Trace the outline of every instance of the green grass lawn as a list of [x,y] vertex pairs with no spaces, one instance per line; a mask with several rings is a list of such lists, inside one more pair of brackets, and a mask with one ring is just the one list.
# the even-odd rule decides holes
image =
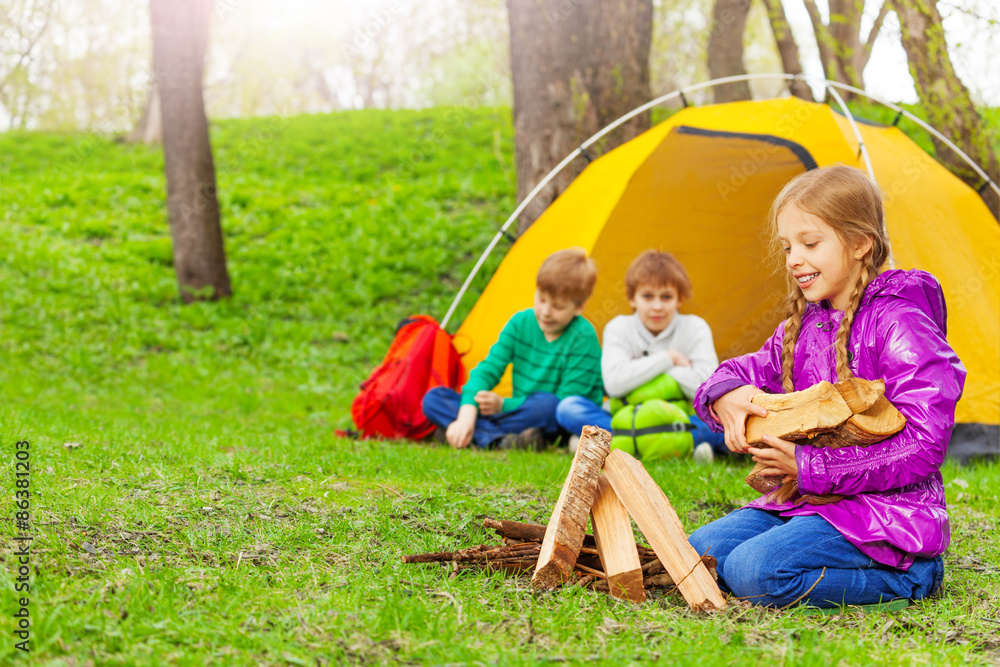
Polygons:
[[[539,594],[522,579],[400,563],[401,554],[460,548],[497,540],[480,527],[483,516],[545,522],[570,463],[565,453],[471,452],[413,443],[359,442],[334,437],[334,429],[349,426],[348,408],[357,386],[384,354],[399,319],[418,311],[441,318],[462,279],[515,204],[511,129],[508,110],[439,109],[220,122],[212,129],[234,299],[179,307],[170,251],[160,151],[87,135],[8,134],[0,138],[0,286],[0,457],[6,501],[0,573],[0,664],[380,664],[727,664],[878,665],[1000,664],[1000,512],[1000,464],[945,467],[953,537],[943,595],[890,614],[849,609],[827,616],[734,607],[711,616],[693,616],[675,594],[635,607],[580,588]],[[689,531],[752,499],[744,465],[699,466],[685,461],[649,465]],[[16,650],[15,497],[15,441],[30,440],[32,534],[30,565],[31,655]],[[497,254],[473,289],[476,294],[500,259]]]

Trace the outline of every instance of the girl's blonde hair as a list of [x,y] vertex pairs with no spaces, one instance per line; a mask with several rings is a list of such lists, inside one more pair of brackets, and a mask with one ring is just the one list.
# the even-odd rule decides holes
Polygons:
[[[838,380],[842,381],[853,377],[848,358],[848,341],[854,317],[868,283],[877,276],[889,257],[890,249],[884,226],[884,213],[881,190],[866,174],[854,168],[839,165],[809,171],[790,181],[777,196],[769,215],[773,236],[777,240],[777,218],[784,209],[792,205],[807,213],[817,216],[833,228],[846,247],[870,238],[873,242],[871,249],[859,260],[862,265],[859,278],[851,295],[836,337],[836,359]],[[790,290],[786,300],[787,315],[782,349],[783,392],[794,392],[793,373],[793,353],[807,303],[801,288],[790,279]]]

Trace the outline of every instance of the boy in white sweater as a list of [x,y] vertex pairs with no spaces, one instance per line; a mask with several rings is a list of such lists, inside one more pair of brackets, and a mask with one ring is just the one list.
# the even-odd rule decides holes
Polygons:
[[[679,306],[693,295],[690,280],[681,263],[669,253],[648,250],[638,256],[625,273],[626,295],[634,313],[615,317],[604,328],[601,368],[606,394],[612,398],[621,397],[665,373],[676,380],[686,398],[692,400],[698,387],[717,368],[718,362],[710,327],[701,317],[678,313]],[[585,397],[574,396],[561,400],[555,415],[561,427],[577,435],[585,423],[611,430],[611,415]],[[694,443],[708,443],[708,447],[696,446],[696,460],[711,461],[715,452],[721,454],[726,450],[724,438],[714,433],[697,417],[692,417]]]

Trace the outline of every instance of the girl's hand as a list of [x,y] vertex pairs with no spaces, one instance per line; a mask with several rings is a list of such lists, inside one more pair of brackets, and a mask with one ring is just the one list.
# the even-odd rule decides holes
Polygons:
[[692,365],[689,359],[687,358],[677,350],[672,349],[667,351],[668,355],[676,366],[690,367]]
[[725,394],[715,401],[711,407],[714,413],[725,430],[725,438],[726,446],[734,453],[746,453],[748,448],[745,436],[745,425],[747,416],[751,414],[766,418],[767,410],[761,406],[753,404],[749,401],[761,391],[752,385],[744,385]]
[[497,414],[501,412],[504,399],[496,393],[491,391],[479,391],[474,398],[478,406],[480,414],[485,416]]
[[748,451],[752,454],[753,461],[767,465],[766,469],[759,471],[760,475],[776,475],[783,474],[782,484],[792,481],[797,478],[797,464],[795,454],[796,446],[794,442],[783,440],[770,435],[763,435],[762,438],[765,444],[769,445],[769,448],[750,447]]

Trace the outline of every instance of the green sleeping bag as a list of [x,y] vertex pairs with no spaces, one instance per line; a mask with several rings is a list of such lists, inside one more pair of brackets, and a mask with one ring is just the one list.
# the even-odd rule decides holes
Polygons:
[[628,405],[619,410],[612,419],[612,434],[611,449],[620,449],[642,460],[655,460],[667,458],[678,458],[689,455],[693,449],[692,427],[686,414],[680,407],[660,399],[652,399],[636,405]]
[[695,414],[692,404],[684,395],[677,381],[671,375],[663,374],[635,389],[623,398],[612,398],[610,404],[610,413],[615,416],[625,405],[634,405],[654,399],[660,399],[676,405],[682,409],[688,417]]

